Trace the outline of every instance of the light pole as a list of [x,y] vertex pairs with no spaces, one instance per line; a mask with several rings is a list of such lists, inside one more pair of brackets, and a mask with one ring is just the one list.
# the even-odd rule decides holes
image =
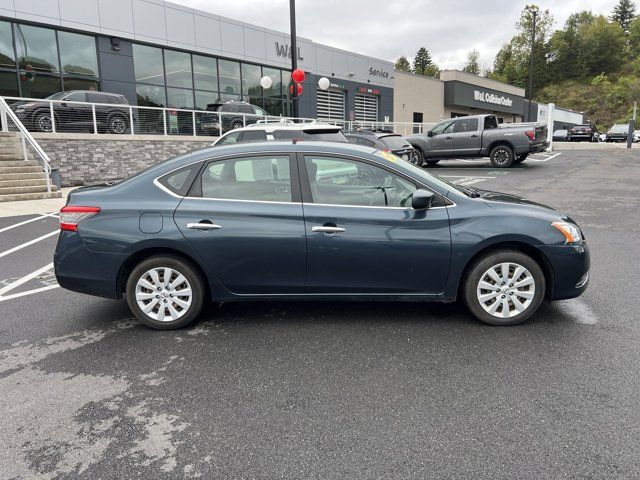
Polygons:
[[[291,43],[290,47],[291,57],[291,71],[294,72],[297,68],[297,56],[298,52],[297,50],[296,27],[295,0],[290,0],[290,23]],[[297,119],[299,115],[298,94],[297,85],[294,85],[292,91],[292,116]]]
[[531,44],[529,74],[528,104],[527,121],[531,122],[531,109],[533,86],[533,74],[534,52],[536,25],[537,16],[539,12],[539,6],[533,5],[526,5],[526,10],[531,14],[533,19],[532,23]]

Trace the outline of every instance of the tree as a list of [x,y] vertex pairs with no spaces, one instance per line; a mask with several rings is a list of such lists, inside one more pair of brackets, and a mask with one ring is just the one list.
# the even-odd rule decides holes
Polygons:
[[601,73],[610,73],[617,72],[623,65],[625,61],[623,54],[625,47],[625,36],[621,26],[616,23],[609,23],[606,18],[602,16],[597,16],[591,24],[583,26],[578,30],[581,38],[581,54],[584,58],[584,63],[587,73],[591,75],[597,75]]
[[396,60],[395,65],[394,67],[396,71],[406,72],[410,72],[411,70],[411,66],[409,60],[403,55]]
[[420,47],[416,54],[414,58],[413,67],[413,72],[417,74],[428,76],[437,76],[439,70],[437,66],[433,61],[429,52],[425,47]]
[[474,49],[470,51],[467,55],[467,64],[463,67],[463,71],[474,74],[479,75],[480,73],[479,57],[480,55],[478,51]]
[[622,28],[625,32],[628,29],[631,22],[635,16],[635,6],[632,0],[619,0],[618,4],[614,8],[611,16],[611,20],[618,23]]

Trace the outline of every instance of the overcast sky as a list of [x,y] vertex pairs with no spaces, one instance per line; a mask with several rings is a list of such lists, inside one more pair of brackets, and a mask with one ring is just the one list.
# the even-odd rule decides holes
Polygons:
[[[441,69],[462,68],[468,51],[475,48],[481,53],[481,68],[490,67],[498,50],[515,32],[515,24],[520,12],[529,1],[494,0],[296,0],[298,35],[313,41],[391,61],[404,54],[411,60],[419,46],[426,46]],[[289,32],[288,0],[172,0],[176,3],[280,31]],[[538,0],[537,4],[543,9],[549,9],[556,20],[556,27],[561,27],[571,13],[586,9],[598,14],[609,14],[617,0]]]

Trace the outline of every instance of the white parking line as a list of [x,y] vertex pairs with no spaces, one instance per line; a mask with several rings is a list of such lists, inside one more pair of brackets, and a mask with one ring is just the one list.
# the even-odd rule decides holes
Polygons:
[[58,218],[57,214],[50,213],[46,213],[31,219],[26,220],[0,229],[0,233],[10,230],[29,223],[42,219],[49,217]]
[[480,176],[458,175],[440,175],[444,178],[452,179],[453,183],[464,186],[472,185],[474,184],[483,182],[489,179],[493,179],[496,177],[488,176]]
[[536,154],[539,156],[544,156],[547,157],[542,159],[534,158],[529,158],[528,161],[541,162],[546,162],[562,154],[562,152],[559,152],[554,154],[547,156],[547,154]]
[[55,235],[59,234],[59,229],[41,236],[29,241],[22,244],[0,253],[0,258],[1,258],[22,249],[38,242]]
[[5,295],[6,293],[11,291],[35,278],[44,273],[47,272],[53,268],[53,263],[49,263],[49,264],[29,274],[28,274],[4,287],[0,288],[0,302],[7,300],[24,296],[60,287],[58,285],[49,285],[26,291],[13,294]]

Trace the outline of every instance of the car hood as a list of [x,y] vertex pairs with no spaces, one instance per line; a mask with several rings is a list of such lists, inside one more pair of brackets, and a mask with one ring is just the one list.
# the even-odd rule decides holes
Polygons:
[[532,214],[539,216],[567,219],[566,215],[549,206],[511,194],[486,190],[477,189],[481,199],[491,208],[498,209],[516,209],[520,211],[528,211]]

